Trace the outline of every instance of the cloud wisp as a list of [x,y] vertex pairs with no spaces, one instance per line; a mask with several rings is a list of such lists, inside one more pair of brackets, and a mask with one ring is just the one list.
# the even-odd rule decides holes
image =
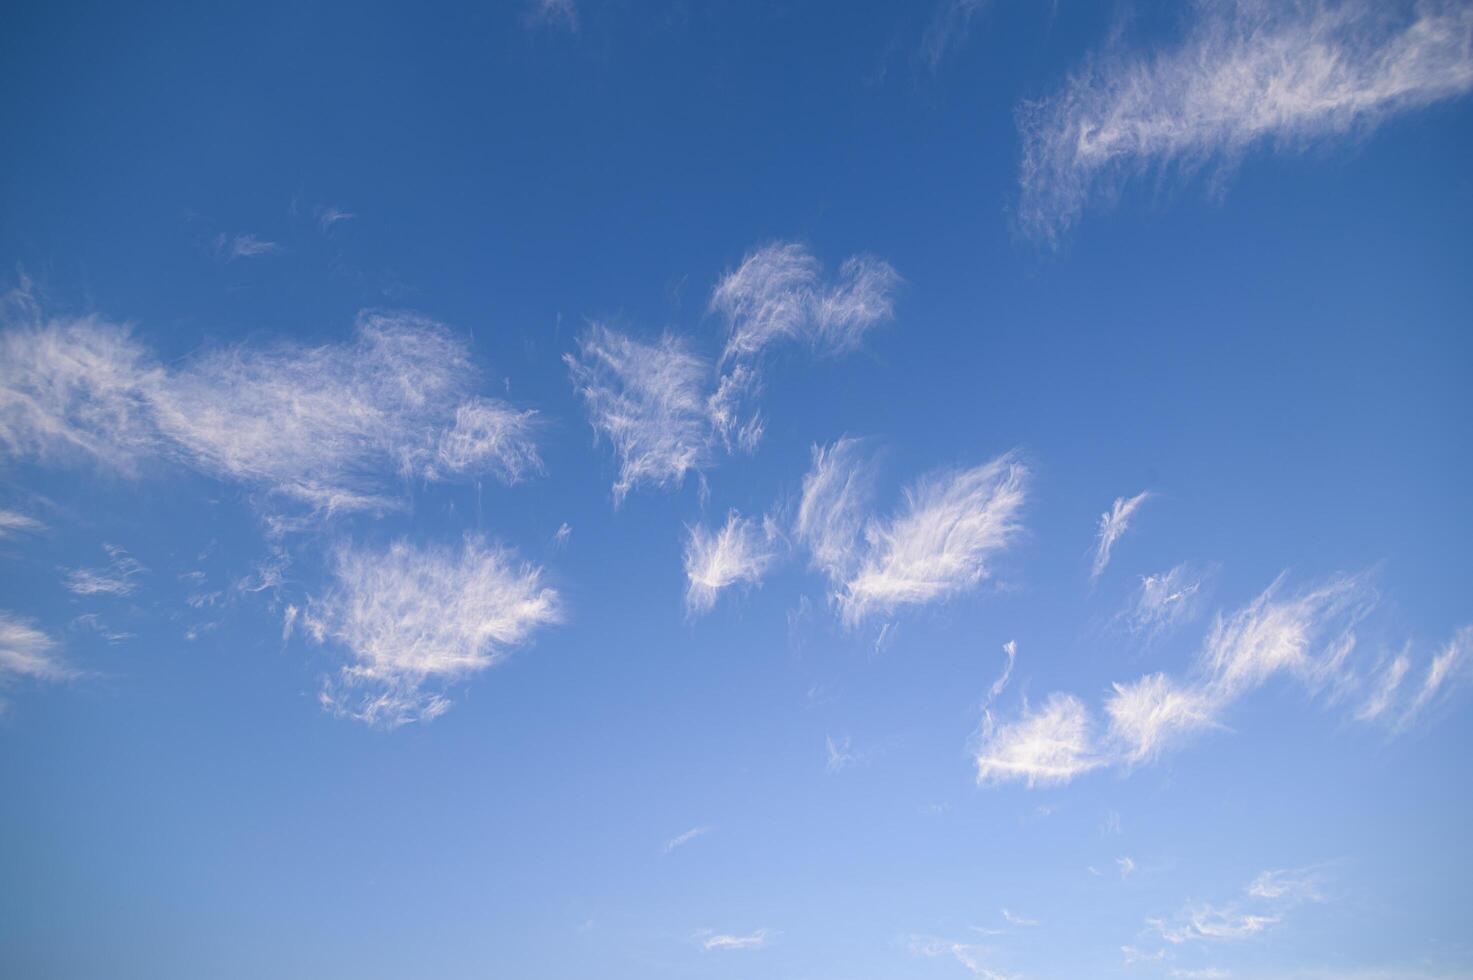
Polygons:
[[121,548],[110,544],[104,544],[103,549],[111,559],[106,566],[99,568],[82,568],[67,570],[64,580],[65,587],[75,595],[84,596],[103,595],[117,597],[131,596],[137,589],[136,577],[148,571],[145,567]]
[[724,588],[739,584],[758,585],[777,557],[779,538],[775,523],[768,518],[760,522],[750,518],[743,518],[734,510],[729,513],[725,524],[713,530],[697,525],[688,525],[684,561],[688,584],[685,603],[689,614],[699,615],[712,610]]
[[1089,770],[1109,766],[1128,769],[1151,763],[1205,731],[1224,728],[1222,719],[1235,702],[1277,677],[1286,677],[1333,703],[1371,686],[1372,692],[1357,715],[1363,720],[1394,716],[1400,726],[1421,712],[1433,698],[1445,698],[1468,677],[1473,648],[1473,628],[1465,627],[1431,661],[1420,689],[1392,708],[1394,693],[1408,667],[1392,664],[1393,683],[1363,678],[1351,660],[1356,647],[1355,627],[1372,609],[1376,599],[1364,576],[1341,577],[1293,595],[1286,595],[1282,576],[1263,593],[1232,615],[1216,617],[1188,675],[1180,680],[1163,673],[1148,674],[1132,682],[1114,684],[1104,703],[1105,727],[1100,732],[1084,703],[1069,694],[1053,693],[1040,711],[1024,706],[1016,718],[1000,725],[993,720],[989,701],[976,751],[977,779],[984,785],[1018,780],[1032,786],[1066,782]]
[[1096,548],[1091,573],[1091,581],[1097,580],[1108,565],[1114,546],[1123,534],[1128,530],[1130,521],[1136,511],[1151,495],[1144,491],[1131,498],[1116,498],[1110,511],[1101,515],[1099,522],[1096,543]]
[[1196,942],[1227,942],[1247,940],[1259,935],[1282,922],[1286,914],[1299,905],[1324,901],[1318,875],[1310,870],[1271,870],[1260,873],[1243,891],[1244,899],[1221,905],[1193,901],[1171,918],[1154,917],[1146,920],[1146,924],[1157,932],[1164,941],[1176,946]]
[[871,514],[873,467],[858,442],[846,438],[826,448],[814,447],[811,470],[805,477],[794,530],[796,538],[808,548],[811,565],[826,574],[835,587],[832,596],[846,624],[852,625],[908,607],[946,600],[972,588],[991,575],[991,560],[1013,543],[1022,530],[1020,517],[1027,490],[1029,471],[1016,454],[1009,453],[973,468],[937,471],[920,478],[905,491],[902,506],[887,519]]
[[759,949],[766,946],[773,933],[766,929],[758,929],[748,934],[720,933],[705,931],[697,934],[697,940],[704,951],[742,951]]
[[47,530],[47,526],[41,521],[16,511],[0,508],[0,539],[21,534],[36,534]]
[[305,628],[320,643],[331,642],[347,651],[350,661],[325,681],[320,700],[332,713],[391,728],[440,716],[451,704],[443,688],[497,664],[544,627],[562,622],[562,603],[557,591],[543,584],[543,570],[475,537],[467,537],[459,549],[394,542],[385,551],[342,546],[336,553],[334,586],[326,595],[312,601],[302,617]]
[[1179,44],[1166,50],[1117,48],[1092,58],[1051,96],[1022,106],[1018,114],[1023,144],[1019,217],[1025,232],[1050,243],[1068,231],[1093,199],[1112,199],[1131,179],[1152,173],[1189,175],[1214,170],[1218,183],[1246,153],[1265,147],[1289,152],[1333,138],[1366,134],[1391,118],[1468,92],[1473,86],[1473,7],[1457,0],[1382,3],[1375,0],[1294,0],[1284,3],[1229,0],[1189,5],[1187,29]]
[[695,353],[688,342],[670,335],[646,343],[595,322],[578,340],[578,352],[564,355],[575,387],[584,400],[592,428],[610,441],[619,460],[619,475],[613,487],[616,504],[638,485],[661,488],[679,487],[689,472],[699,472],[710,463],[712,450],[706,391],[710,370],[709,362]]
[[833,283],[822,283],[819,262],[800,244],[779,242],[752,252],[714,287],[709,309],[727,322],[727,341],[718,362],[703,356],[688,338],[666,334],[656,340],[643,340],[594,321],[564,358],[595,433],[609,441],[620,464],[613,490],[616,506],[635,487],[669,489],[681,486],[689,474],[703,475],[721,452],[754,452],[762,436],[765,422],[753,402],[762,389],[765,353],[783,340],[801,341],[818,354],[840,354],[857,348],[870,329],[893,318],[899,276],[884,260],[862,255],[846,259]]
[[7,711],[7,703],[3,695],[5,690],[22,681],[60,681],[75,676],[75,672],[59,658],[57,641],[40,630],[32,622],[0,609],[0,715]]
[[324,512],[391,509],[399,506],[395,482],[489,475],[511,484],[542,469],[535,441],[536,415],[472,393],[477,379],[467,344],[442,325],[412,313],[360,313],[353,339],[345,343],[237,345],[198,354],[166,368],[125,328],[94,317],[13,324],[0,338],[0,446],[8,455],[54,462],[83,459],[132,475],[144,460],[168,458],[219,478]]

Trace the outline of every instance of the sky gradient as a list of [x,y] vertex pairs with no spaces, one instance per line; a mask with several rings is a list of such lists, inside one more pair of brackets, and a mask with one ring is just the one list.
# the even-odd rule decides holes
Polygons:
[[1449,0],[791,3],[520,1],[422,10],[385,5],[28,5],[0,24],[0,505],[0,975],[21,977],[1034,978],[1119,977],[1418,980],[1472,977],[1473,512],[1473,4]]

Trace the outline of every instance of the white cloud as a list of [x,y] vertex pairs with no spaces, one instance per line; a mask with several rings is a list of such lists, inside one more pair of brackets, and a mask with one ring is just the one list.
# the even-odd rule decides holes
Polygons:
[[1243,912],[1230,908],[1218,908],[1206,904],[1190,906],[1173,922],[1157,918],[1147,920],[1147,924],[1155,928],[1166,941],[1176,945],[1195,940],[1237,940],[1255,936],[1281,920],[1278,916]]
[[341,222],[353,220],[357,217],[353,212],[334,206],[317,207],[315,212],[320,231],[324,234],[328,234],[334,226]]
[[1026,918],[1011,912],[1008,908],[1003,908],[1000,913],[1003,919],[1010,924],[1017,926],[1029,927],[1038,925],[1038,920]]
[[580,21],[578,10],[574,0],[530,0],[528,11],[528,21],[532,24],[543,24],[559,27],[575,32],[579,29]]
[[765,929],[759,929],[749,934],[727,934],[704,932],[696,937],[705,951],[729,951],[757,949],[765,946],[771,933]]
[[1144,46],[1138,51],[1113,51],[1090,61],[1053,96],[1021,107],[1022,141],[1020,220],[1026,231],[1050,241],[1069,229],[1093,197],[1111,198],[1131,177],[1174,169],[1185,174],[1211,166],[1223,173],[1250,151],[1265,147],[1291,151],[1330,137],[1368,133],[1390,117],[1462,94],[1473,86],[1473,7],[1459,0],[1384,3],[1377,0],[1300,0],[1284,3],[1232,0],[1192,5],[1187,34],[1176,47]]
[[838,353],[855,349],[870,329],[893,318],[895,295],[902,281],[891,265],[873,256],[855,255],[844,261],[833,284],[823,284],[819,262],[802,244],[777,242],[750,252],[737,269],[724,276],[714,289],[709,308],[727,319],[729,334],[722,360],[754,356],[773,344],[785,340],[803,341],[823,353]]
[[1097,538],[1096,551],[1091,574],[1092,579],[1097,579],[1108,564],[1114,545],[1129,527],[1129,522],[1134,513],[1149,496],[1149,492],[1143,492],[1131,498],[1116,498],[1111,510],[1101,515]]
[[15,511],[0,509],[0,539],[19,533],[38,533],[47,529],[45,524],[24,514]]
[[542,583],[542,570],[469,536],[459,549],[395,542],[383,551],[343,547],[336,553],[334,588],[302,615],[305,627],[320,641],[333,640],[347,649],[352,659],[323,687],[322,702],[332,712],[388,727],[436,717],[450,706],[439,688],[498,663],[541,628],[562,621],[559,593]]
[[476,376],[466,343],[435,322],[411,313],[364,312],[351,342],[313,346],[298,344],[236,345],[197,355],[167,370],[123,328],[95,318],[27,323],[0,334],[0,443],[13,455],[51,460],[87,456],[131,474],[145,458],[170,457],[222,479],[235,481],[327,511],[396,507],[394,480],[412,476],[434,479],[451,474],[494,474],[509,482],[539,468],[532,415],[470,394]]
[[858,440],[845,437],[826,448],[812,447],[812,465],[802,482],[802,493],[794,529],[796,538],[808,549],[811,565],[837,583],[845,580],[857,570],[862,548],[862,534],[872,500],[873,469]]
[[1032,712],[1025,707],[1021,716],[983,737],[976,754],[978,784],[992,784],[1022,779],[1029,787],[1063,783],[1104,763],[1094,749],[1089,716],[1084,704],[1073,696],[1057,693],[1050,696],[1042,709]]
[[1412,702],[1403,713],[1400,723],[1404,726],[1443,694],[1468,679],[1470,664],[1473,660],[1473,626],[1463,626],[1432,660],[1421,686]]
[[811,325],[813,299],[820,273],[819,262],[803,245],[795,243],[775,243],[750,252],[738,267],[720,280],[712,294],[709,308],[727,319],[729,332],[724,357],[751,356],[779,340],[801,338]]
[[145,567],[121,548],[105,543],[103,549],[111,559],[108,565],[102,568],[83,568],[68,570],[65,579],[65,587],[76,595],[105,595],[124,597],[133,594],[137,588],[135,577],[147,571]]
[[904,509],[888,522],[871,521],[866,527],[867,552],[856,574],[845,583],[837,596],[845,621],[853,625],[874,614],[886,614],[902,606],[927,603],[949,598],[977,584],[990,574],[990,559],[1009,545],[1021,530],[1019,519],[1028,480],[1028,469],[1011,453],[967,470],[935,473],[922,479],[906,492]]
[[953,941],[933,936],[913,935],[905,938],[905,946],[911,956],[922,958],[950,957],[954,959],[980,980],[1017,980],[1015,975],[1002,973],[991,968],[987,961],[993,951],[983,946]]
[[871,329],[894,318],[895,295],[903,280],[887,262],[869,255],[854,255],[841,264],[836,280],[825,285],[819,261],[800,243],[776,242],[750,252],[736,269],[722,277],[712,292],[709,309],[726,320],[729,335],[721,358],[722,375],[708,407],[717,430],[729,447],[751,451],[760,439],[763,426],[761,415],[746,407],[763,385],[758,363],[765,350],[782,341],[796,341],[821,354],[836,354],[856,350]]
[[216,246],[217,252],[224,257],[227,262],[240,258],[252,258],[270,254],[280,251],[282,247],[277,243],[261,239],[252,234],[241,234],[230,237],[222,234],[217,237]]
[[1263,871],[1247,887],[1248,895],[1257,898],[1294,904],[1302,902],[1321,900],[1321,889],[1318,875],[1303,869],[1276,869]]
[[1172,744],[1200,730],[1217,726],[1216,715],[1222,705],[1203,689],[1193,686],[1181,686],[1163,674],[1155,673],[1128,684],[1116,683],[1104,707],[1109,718],[1109,736],[1119,747],[1124,764],[1131,765],[1154,761],[1168,744]]
[[858,757],[851,749],[851,740],[847,736],[836,740],[831,736],[826,736],[826,767],[829,772],[839,772],[853,765],[858,761]]
[[1384,667],[1374,688],[1355,715],[1358,720],[1373,721],[1383,716],[1392,703],[1398,690],[1410,667],[1412,661],[1405,653],[1395,657]]
[[494,473],[506,484],[516,483],[530,473],[541,473],[542,465],[535,438],[539,422],[536,411],[516,410],[507,404],[477,397],[456,408],[453,424],[439,435],[433,456],[424,467],[425,478],[434,479],[445,473]]
[[696,826],[666,841],[663,849],[667,854],[699,837],[709,833],[712,828],[705,826]]
[[1123,856],[1116,859],[1116,862],[1119,869],[1120,877],[1124,879],[1131,877],[1136,870],[1137,866],[1133,858],[1129,856]]
[[1200,941],[1238,941],[1254,937],[1283,921],[1284,915],[1301,904],[1323,901],[1317,875],[1310,871],[1278,869],[1261,872],[1245,889],[1247,909],[1236,903],[1220,906],[1197,902],[1191,903],[1171,920],[1152,918],[1146,920],[1166,941],[1175,945]]
[[679,486],[690,471],[699,471],[710,463],[711,437],[705,390],[710,370],[709,362],[692,352],[685,341],[668,335],[651,344],[640,341],[594,323],[578,341],[578,353],[564,356],[576,387],[585,401],[593,429],[608,438],[620,460],[620,475],[613,487],[616,503],[638,484],[659,487]]
[[63,664],[56,654],[58,644],[54,639],[39,630],[29,621],[7,611],[0,611],[0,686],[4,686],[19,678],[42,680],[61,680],[73,676],[74,672]]
[[1362,577],[1342,577],[1290,597],[1282,597],[1282,576],[1257,598],[1230,616],[1218,615],[1188,677],[1180,681],[1160,672],[1114,686],[1104,705],[1109,725],[1096,743],[1088,711],[1078,699],[1066,694],[1052,694],[1046,709],[997,728],[986,706],[978,753],[979,782],[1025,781],[1029,784],[1067,781],[1085,771],[1104,766],[1132,766],[1152,762],[1199,731],[1219,726],[1222,715],[1237,700],[1281,673],[1299,680],[1312,694],[1326,688],[1338,692],[1354,685],[1355,679],[1347,660],[1355,645],[1353,628],[1368,612],[1375,598]]
[[728,515],[725,525],[713,531],[699,525],[688,525],[684,561],[688,584],[686,599],[687,610],[693,614],[707,613],[715,604],[722,589],[738,583],[758,584],[777,557],[776,530],[770,521],[759,521],[740,517],[734,509]]
[[163,373],[127,328],[93,317],[25,324],[0,333],[0,444],[11,457],[34,457],[45,463],[95,458],[128,474],[136,471],[138,460],[156,453],[160,441],[152,419],[150,392],[161,382]]
[[977,11],[986,4],[989,0],[942,0],[925,32],[921,46],[921,53],[934,71],[950,51],[961,46],[970,31],[971,22]]
[[1132,605],[1121,614],[1132,632],[1150,637],[1164,633],[1194,617],[1204,581],[1203,575],[1184,562],[1163,573],[1141,576],[1139,589]]

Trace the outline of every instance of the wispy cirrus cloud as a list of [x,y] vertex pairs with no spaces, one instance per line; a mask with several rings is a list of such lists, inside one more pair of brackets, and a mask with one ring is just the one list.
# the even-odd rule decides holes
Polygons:
[[1324,901],[1318,873],[1307,869],[1291,870],[1281,869],[1262,872],[1243,890],[1244,899],[1221,905],[1193,901],[1172,918],[1154,917],[1145,922],[1166,941],[1174,945],[1196,942],[1227,942],[1247,940],[1259,935],[1282,922],[1287,913],[1302,904]]
[[811,467],[804,480],[794,527],[795,538],[808,549],[812,566],[826,574],[835,586],[833,598],[849,626],[909,606],[945,600],[977,585],[991,574],[990,560],[1012,543],[1021,531],[1020,512],[1026,496],[1028,469],[1013,452],[973,468],[936,471],[914,482],[905,492],[901,508],[887,519],[871,514],[874,466],[858,440],[842,439],[828,447],[814,447]]
[[1019,214],[1023,229],[1038,238],[1053,242],[1073,225],[1092,199],[1113,197],[1133,178],[1154,172],[1187,175],[1210,168],[1220,177],[1248,152],[1264,147],[1289,152],[1330,138],[1368,133],[1391,117],[1466,93],[1473,87],[1473,7],[1459,0],[1296,0],[1284,3],[1232,0],[1186,6],[1187,25],[1180,43],[1170,48],[1117,46],[1085,63],[1054,95],[1021,106],[1019,120],[1023,144]]
[[527,20],[529,24],[556,27],[576,33],[581,25],[578,9],[574,0],[530,0],[527,9]]
[[[1065,782],[1086,771],[1106,766],[1129,768],[1150,763],[1204,731],[1221,728],[1224,715],[1236,701],[1278,676],[1294,679],[1312,694],[1325,693],[1328,701],[1339,701],[1368,685],[1351,660],[1356,645],[1355,628],[1377,601],[1364,575],[1341,577],[1287,596],[1281,578],[1234,614],[1216,617],[1189,673],[1181,680],[1159,672],[1114,685],[1104,704],[1106,727],[1098,732],[1086,706],[1069,694],[1053,694],[1041,711],[1024,707],[1014,720],[998,725],[993,718],[989,699],[977,748],[978,782],[993,783],[1015,780],[1032,785]],[[1464,627],[1430,663],[1422,689],[1448,694],[1465,675],[1473,646],[1473,627]],[[1393,666],[1398,683],[1371,682],[1374,711],[1357,713],[1365,721],[1388,714],[1412,717],[1426,705],[1418,692],[1396,714],[1390,706],[1392,694],[1408,668]]]
[[125,328],[94,317],[9,323],[0,340],[0,445],[9,455],[51,462],[89,459],[131,475],[145,459],[168,458],[229,481],[326,512],[398,507],[396,483],[411,478],[430,480],[489,474],[511,483],[542,468],[535,441],[537,416],[472,393],[477,377],[466,343],[442,325],[413,313],[364,311],[352,340],[344,343],[236,345],[197,354],[167,368]]
[[663,850],[668,854],[698,838],[711,832],[712,828],[707,826],[696,826],[666,841]]
[[1114,545],[1129,527],[1129,523],[1135,512],[1150,496],[1149,492],[1143,492],[1131,498],[1116,498],[1110,510],[1100,516],[1096,542],[1096,549],[1091,572],[1091,579],[1096,581],[1108,565]]
[[98,568],[80,568],[67,570],[64,580],[65,587],[72,593],[83,596],[102,595],[125,597],[133,594],[137,589],[136,577],[146,572],[146,568],[123,549],[110,544],[104,544],[103,549],[111,559],[106,566]]
[[[33,622],[6,611],[0,611],[0,695],[6,689],[23,680],[58,681],[75,676],[75,672],[59,658],[57,641],[36,627]],[[6,710],[7,704],[4,697],[0,696],[0,714]]]
[[713,291],[709,308],[727,321],[728,336],[722,360],[753,357],[779,341],[801,341],[821,353],[841,353],[857,348],[868,331],[894,317],[895,294],[903,280],[889,263],[870,255],[856,255],[844,260],[834,281],[825,284],[820,263],[803,244],[788,242],[775,242],[748,253],[736,269],[726,274]]
[[876,614],[887,614],[901,607],[948,599],[989,577],[991,559],[1010,545],[1021,531],[1020,514],[1026,495],[1028,470],[1015,455],[1009,454],[970,469],[937,472],[920,479],[906,491],[903,508],[888,521],[871,521],[866,527],[867,547],[857,572],[843,586],[837,597],[846,622],[855,623]]
[[870,328],[893,317],[898,275],[886,262],[866,255],[846,259],[833,283],[822,283],[818,261],[799,243],[776,243],[751,252],[736,270],[725,275],[713,291],[710,309],[728,321],[726,348],[717,364],[698,352],[691,340],[667,333],[656,340],[643,340],[595,322],[576,340],[577,350],[564,356],[574,386],[583,399],[592,428],[612,444],[621,469],[613,488],[616,504],[637,486],[669,489],[681,485],[688,474],[702,475],[722,452],[753,452],[760,441],[765,422],[753,403],[763,386],[763,353],[782,339],[803,341],[815,352],[833,354],[855,349]]
[[339,715],[390,728],[437,717],[451,706],[444,686],[495,666],[542,628],[562,621],[562,602],[556,590],[543,584],[543,570],[475,537],[467,537],[459,548],[415,545],[401,540],[382,550],[342,546],[335,556],[334,586],[301,615],[306,629],[319,642],[333,642],[348,651],[350,661],[326,681],[320,698],[325,708]]
[[779,536],[774,523],[769,518],[762,521],[742,517],[734,510],[729,513],[725,524],[713,530],[697,525],[688,525],[684,561],[688,582],[686,604],[689,614],[699,615],[713,608],[722,590],[737,584],[757,585],[779,555]]
[[18,534],[29,534],[38,533],[47,530],[47,526],[42,522],[27,515],[12,510],[0,509],[0,539]]
[[254,258],[282,251],[282,246],[275,242],[262,239],[253,234],[227,235],[223,233],[216,236],[216,254],[228,262],[243,258]]
[[984,735],[975,757],[978,784],[994,784],[1011,781],[1023,781],[1030,787],[1067,783],[1077,776],[1106,764],[1094,744],[1093,723],[1083,702],[1070,694],[1054,693],[1038,710],[1030,710],[1026,705],[1018,718]]
[[950,940],[935,936],[915,934],[904,938],[904,946],[911,956],[919,958],[952,958],[980,980],[1018,980],[1016,975],[998,971],[989,964],[995,952],[988,947],[976,944]]
[[1183,563],[1161,573],[1141,577],[1139,586],[1131,604],[1119,616],[1133,633],[1150,638],[1170,631],[1195,616],[1202,597],[1202,591],[1208,575],[1189,564]]
[[693,352],[687,341],[667,335],[654,342],[644,342],[595,322],[578,340],[578,353],[564,355],[575,386],[584,400],[592,427],[611,442],[619,459],[619,476],[614,485],[615,501],[621,501],[634,486],[670,487],[680,485],[688,473],[702,470],[709,462],[712,451],[706,392],[710,370],[709,361]]
[[765,946],[773,935],[770,930],[763,928],[746,934],[726,933],[718,933],[708,930],[698,933],[696,939],[704,951],[736,951],[760,949]]

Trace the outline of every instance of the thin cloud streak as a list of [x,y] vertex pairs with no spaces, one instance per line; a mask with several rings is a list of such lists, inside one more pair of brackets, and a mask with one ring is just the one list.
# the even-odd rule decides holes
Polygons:
[[1114,546],[1119,539],[1128,529],[1129,523],[1135,512],[1149,497],[1149,492],[1143,492],[1131,498],[1117,498],[1112,505],[1112,509],[1101,516],[1097,537],[1096,550],[1091,573],[1091,580],[1097,580],[1108,564]]

